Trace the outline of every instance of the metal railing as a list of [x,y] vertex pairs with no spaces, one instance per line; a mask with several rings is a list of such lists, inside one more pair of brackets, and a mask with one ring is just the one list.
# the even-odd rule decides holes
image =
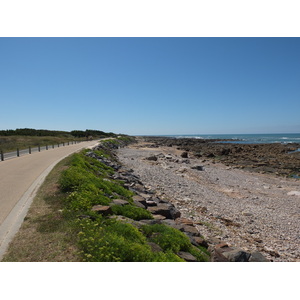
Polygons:
[[16,151],[8,152],[4,153],[1,149],[0,152],[0,161],[2,161],[13,158],[22,156],[27,154],[31,154],[35,152],[39,152],[51,149],[62,147],[69,145],[77,144],[83,141],[70,141],[68,142],[60,143],[43,146],[38,145],[37,147],[31,147],[29,146],[28,148],[20,150],[21,149],[17,148]]

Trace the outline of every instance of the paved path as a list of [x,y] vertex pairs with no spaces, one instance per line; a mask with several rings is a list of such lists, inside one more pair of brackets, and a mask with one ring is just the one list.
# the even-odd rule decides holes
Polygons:
[[14,234],[18,231],[21,225],[31,203],[39,187],[52,169],[59,161],[71,154],[84,148],[88,148],[97,144],[97,141],[90,141],[88,142],[82,142],[78,144],[46,150],[42,152],[35,153],[9,160],[0,162],[0,260]]

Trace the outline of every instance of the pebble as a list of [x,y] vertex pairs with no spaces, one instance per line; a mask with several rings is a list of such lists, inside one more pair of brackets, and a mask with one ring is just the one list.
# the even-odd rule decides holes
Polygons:
[[[294,196],[300,196],[299,187],[299,183],[292,180],[272,177],[255,173],[251,173],[235,168],[229,168],[219,163],[211,164],[207,160],[204,165],[206,172],[198,172],[190,168],[205,162],[196,158],[190,159],[190,167],[185,167],[184,176],[178,176],[182,169],[182,164],[177,160],[180,156],[170,152],[170,147],[165,153],[163,147],[149,150],[141,148],[137,149],[133,147],[119,149],[117,153],[120,161],[128,167],[134,169],[134,174],[139,176],[142,182],[149,185],[157,192],[162,192],[169,201],[174,203],[181,213],[183,218],[192,218],[198,223],[197,227],[205,238],[212,238],[217,235],[223,242],[244,249],[248,249],[252,251],[261,251],[269,260],[278,261],[295,261],[300,259],[300,249],[299,245],[300,227],[299,214],[294,214],[299,211],[299,198]],[[161,157],[155,165],[143,158],[162,153],[168,154],[168,159]],[[215,217],[219,215],[234,222],[226,224],[222,220]],[[205,207],[210,213],[203,213],[199,207]],[[224,193],[224,190],[232,190],[232,193]],[[239,223],[239,227],[233,225]]]

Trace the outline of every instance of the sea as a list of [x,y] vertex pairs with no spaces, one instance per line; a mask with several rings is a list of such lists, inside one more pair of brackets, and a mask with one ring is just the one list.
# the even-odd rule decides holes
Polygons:
[[223,142],[226,143],[251,144],[277,143],[287,144],[292,143],[300,143],[300,133],[290,133],[286,134],[198,134],[176,135],[163,135],[167,137],[184,138],[207,139],[225,139],[230,141]]

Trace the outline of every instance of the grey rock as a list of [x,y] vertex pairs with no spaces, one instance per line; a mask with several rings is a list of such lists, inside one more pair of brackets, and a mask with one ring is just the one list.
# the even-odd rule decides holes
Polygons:
[[254,252],[252,253],[251,254],[251,255],[249,259],[249,262],[269,262],[269,260],[264,257],[260,252]]
[[137,201],[133,201],[134,204],[138,207],[146,209],[146,206],[141,202]]
[[173,205],[169,204],[158,204],[157,206],[153,206],[146,208],[153,214],[157,214],[162,215],[169,219],[175,219],[179,217],[180,217],[181,214]]
[[195,258],[192,254],[191,254],[188,252],[181,251],[177,253],[178,256],[188,262],[197,262],[196,256]]
[[199,165],[200,166],[194,166],[190,168],[193,169],[200,171],[204,171],[204,167]]
[[114,199],[112,202],[113,205],[119,205],[120,206],[129,205],[129,202],[125,200],[119,199]]
[[183,225],[183,229],[182,231],[188,235],[193,236],[200,236],[200,234],[196,227],[188,225]]
[[113,213],[111,208],[110,206],[96,205],[92,207],[92,211],[99,213],[97,214],[108,215]]
[[208,245],[207,241],[202,238],[198,236],[189,236],[191,243],[196,246],[201,246],[207,248],[208,248],[209,245]]
[[152,156],[145,158],[150,161],[156,161],[159,159],[155,156]]
[[223,252],[223,255],[231,262],[248,262],[251,254],[246,252],[239,249],[234,249],[234,250],[227,252]]
[[182,153],[181,156],[183,158],[188,158],[188,151],[187,153],[186,151]]
[[156,202],[152,200],[146,200],[146,206],[148,207],[157,206],[157,202]]

